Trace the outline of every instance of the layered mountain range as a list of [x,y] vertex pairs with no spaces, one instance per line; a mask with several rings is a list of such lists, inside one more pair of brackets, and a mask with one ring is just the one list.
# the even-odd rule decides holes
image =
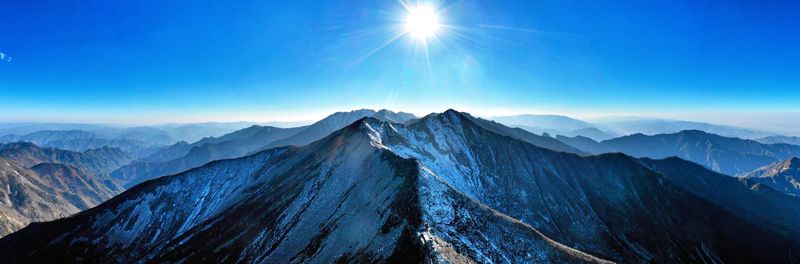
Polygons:
[[665,158],[674,156],[701,164],[715,171],[733,176],[748,173],[762,166],[787,159],[794,156],[800,156],[800,146],[787,144],[766,144],[753,140],[725,137],[697,130],[687,130],[676,133],[652,135],[636,134],[598,142],[584,137],[570,137],[558,136],[557,139],[567,144],[590,153],[596,154],[614,152],[621,152],[636,157]]
[[405,122],[415,118],[413,115],[401,112],[397,113],[387,110],[375,111],[366,109],[347,112],[337,112],[309,126],[290,128],[281,128],[256,125],[218,137],[210,137],[191,144],[180,142],[159,151],[141,160],[123,167],[111,173],[114,178],[120,180],[125,187],[130,187],[142,181],[160,176],[173,174],[197,167],[214,160],[235,158],[273,147],[292,145],[304,145],[322,138],[335,131],[344,127],[361,118],[371,116],[396,122]]
[[307,262],[320,263],[343,262],[531,263],[542,262],[590,263],[619,262],[672,262],[683,263],[714,262],[786,263],[796,259],[800,252],[800,201],[761,184],[726,176],[681,159],[638,159],[621,154],[584,156],[557,149],[567,145],[555,140],[550,147],[533,144],[542,138],[452,110],[399,124],[364,117],[308,145],[275,147],[241,158],[217,161],[171,176],[145,181],[100,205],[73,216],[46,223],[35,223],[0,240],[0,255],[8,262],[215,262],[274,263]]
[[0,156],[17,162],[26,167],[30,167],[42,163],[59,163],[81,168],[97,173],[106,173],[114,170],[130,162],[133,159],[127,153],[117,148],[105,147],[87,150],[82,152],[71,151],[53,148],[42,148],[32,143],[24,142],[19,142],[15,143],[0,144]]

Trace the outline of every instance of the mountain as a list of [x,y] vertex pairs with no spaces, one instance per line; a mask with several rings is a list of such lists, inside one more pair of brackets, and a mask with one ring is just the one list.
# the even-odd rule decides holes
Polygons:
[[755,139],[757,141],[766,144],[783,144],[800,145],[800,137],[792,136],[781,136],[775,135],[777,136],[771,136]]
[[185,141],[181,141],[174,144],[159,149],[153,153],[137,160],[138,161],[148,161],[153,162],[166,161],[174,159],[179,158],[187,154],[196,144],[190,144]]
[[[305,146],[272,148],[244,158],[218,161],[178,174],[147,181],[92,209],[64,219],[31,225],[0,240],[0,254],[9,262],[58,262],[87,259],[100,262],[221,262],[274,263],[304,262],[319,263],[353,262],[521,263],[628,262],[743,262],[790,263],[800,247],[796,219],[765,219],[774,215],[752,216],[748,211],[738,212],[717,203],[735,192],[714,193],[707,188],[690,189],[674,179],[736,180],[688,163],[667,175],[659,166],[618,153],[585,157],[535,146],[514,137],[494,132],[510,130],[452,110],[402,124],[383,122],[370,118],[362,119],[318,141]],[[787,215],[800,207],[794,198],[754,186],[746,197],[766,201],[768,207],[785,209]],[[690,165],[704,174],[697,175],[684,168]]]
[[568,145],[586,152],[594,154],[599,154],[609,152],[607,147],[600,142],[594,140],[590,138],[581,136],[577,136],[569,137],[561,135],[557,135],[556,139]]
[[797,217],[800,213],[800,198],[794,197],[788,197],[772,188],[768,187],[756,180],[745,178],[736,178],[711,171],[700,165],[678,158],[673,157],[668,159],[656,160],[647,158],[639,159],[643,164],[661,173],[672,182],[682,187],[691,193],[731,212],[737,216],[771,229],[776,232],[784,234],[788,237],[800,238],[800,221]]
[[203,138],[212,137],[219,137],[223,135],[255,125],[253,122],[207,122],[203,123],[179,124],[173,124],[154,126],[154,128],[164,131],[168,136],[174,139],[174,142],[182,141],[191,142],[195,142]]
[[342,128],[363,117],[374,116],[382,120],[394,122],[404,122],[416,118],[411,114],[401,112],[397,113],[386,110],[376,111],[366,109],[347,112],[341,112],[335,113],[307,127],[283,128],[260,126],[253,126],[218,137],[205,138],[192,144],[179,143],[163,149],[139,162],[124,167],[112,173],[113,177],[121,180],[127,188],[145,180],[160,176],[173,174],[202,165],[213,160],[241,157],[247,154],[273,147],[291,145],[304,145],[320,139],[337,130]]
[[762,166],[794,156],[800,156],[800,146],[784,144],[763,144],[753,140],[725,137],[696,130],[686,130],[677,133],[652,135],[636,134],[603,141],[598,143],[582,138],[559,138],[561,141],[588,152],[596,153],[621,152],[636,157],[646,157],[660,159],[674,156],[701,164],[715,171],[730,175],[737,175],[749,172]]
[[489,119],[510,126],[523,126],[538,129],[564,131],[572,131],[581,129],[594,127],[594,125],[584,121],[561,115],[543,115],[526,114],[522,115],[500,116],[492,117]]
[[116,169],[132,161],[132,159],[128,154],[121,150],[116,148],[105,147],[97,149],[91,149],[83,152],[79,152],[64,150],[53,148],[42,148],[32,143],[24,142],[18,142],[16,143],[0,144],[0,157],[15,161],[26,167],[31,167],[41,163],[59,163],[87,170],[96,173],[106,173]]
[[594,125],[584,121],[565,116],[555,115],[535,115],[525,114],[527,115],[505,116],[493,117],[489,119],[511,127],[518,127],[535,134],[541,134],[546,133],[552,135],[559,135],[572,137],[577,136],[581,136],[591,138],[598,141],[613,138],[619,135],[609,131],[604,131],[597,128]]
[[[478,125],[482,128],[497,134],[508,136],[534,145],[545,148],[557,151],[579,154],[585,154],[587,153],[563,143],[551,137],[537,135],[520,128],[510,128],[494,121],[474,117],[465,113],[461,115],[470,120],[470,122]],[[434,114],[429,117],[439,116],[438,114]]]
[[122,137],[111,139],[105,138],[94,133],[80,130],[43,130],[20,136],[12,134],[0,137],[0,143],[6,143],[22,141],[30,142],[43,147],[50,147],[80,152],[92,149],[107,147],[118,148],[131,154],[136,157],[147,155],[155,151],[161,145],[149,144]]
[[96,205],[112,197],[116,192],[110,189],[94,177],[88,175],[73,167],[65,165],[52,163],[41,163],[29,169],[12,160],[0,158],[0,185],[6,187],[0,189],[0,237],[4,236],[23,227],[31,222],[50,221],[73,214]]
[[111,177],[121,182],[127,188],[146,180],[161,176],[175,174],[207,163],[214,160],[237,158],[245,155],[272,142],[289,137],[305,129],[304,127],[294,128],[280,128],[254,125],[250,127],[224,135],[218,138],[205,138],[190,145],[183,143],[178,143],[158,153],[165,159],[185,152],[182,156],[164,161],[140,161],[122,167],[112,172]]
[[[219,161],[175,176],[164,177],[143,183],[99,206],[69,218],[30,226],[0,240],[0,254],[10,261],[39,262],[74,260],[86,258],[101,262],[212,262],[287,263],[291,262],[336,263],[372,262],[418,263],[426,259],[454,262],[469,260],[530,262],[537,261],[584,262],[603,262],[598,259],[551,241],[529,226],[509,218],[466,197],[422,169],[415,161],[401,158],[390,151],[379,147],[371,139],[365,123],[360,122],[311,145],[277,148],[239,159]],[[447,212],[460,221],[432,221]],[[459,235],[456,228],[471,230]]]
[[328,116],[325,118],[310,125],[303,130],[290,137],[270,143],[259,150],[263,150],[269,148],[283,146],[302,146],[323,138],[331,133],[344,127],[362,118],[372,116],[376,114],[375,110],[365,109],[364,109],[347,112],[338,112]]
[[203,138],[210,137],[218,137],[228,133],[254,125],[256,123],[250,122],[208,122],[206,123],[170,124],[148,126],[130,127],[126,127],[98,124],[43,123],[0,123],[0,136],[12,135],[24,135],[41,131],[70,131],[79,130],[93,134],[99,138],[111,140],[128,140],[141,143],[145,146],[162,146],[172,144],[180,141],[195,142]]
[[604,119],[593,120],[593,123],[600,128],[606,130],[610,130],[622,135],[627,135],[640,133],[648,135],[665,134],[675,133],[686,130],[699,130],[714,134],[730,137],[734,137],[746,139],[752,139],[775,135],[771,132],[708,123],[677,120],[646,118],[606,118]]
[[792,158],[761,167],[750,173],[740,176],[743,178],[757,182],[789,195],[800,196],[800,158],[792,157]]
[[594,127],[590,128],[585,128],[572,131],[557,133],[554,132],[553,134],[568,136],[572,137],[577,136],[581,136],[589,138],[600,141],[614,138],[620,135],[609,131],[604,131]]
[[385,109],[381,109],[370,117],[387,122],[398,123],[404,123],[418,118],[414,115],[409,113],[401,112],[393,112]]

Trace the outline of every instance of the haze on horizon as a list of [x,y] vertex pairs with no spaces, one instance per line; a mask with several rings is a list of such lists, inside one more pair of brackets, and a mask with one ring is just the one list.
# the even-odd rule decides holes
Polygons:
[[621,1],[604,2],[554,1],[432,1],[442,27],[424,42],[410,34],[403,34],[407,10],[396,1],[355,1],[304,3],[259,1],[235,4],[200,1],[177,1],[166,3],[151,1],[123,2],[91,1],[57,3],[12,2],[5,5],[0,25],[0,122],[70,122],[130,124],[218,121],[313,121],[333,112],[365,108],[404,111],[420,115],[452,108],[482,116],[531,113],[559,114],[588,119],[604,116],[642,116],[691,120],[794,133],[800,128],[800,65],[800,36],[795,32],[800,26],[800,3],[791,1],[755,2],[744,1],[722,2],[668,1],[643,5]]

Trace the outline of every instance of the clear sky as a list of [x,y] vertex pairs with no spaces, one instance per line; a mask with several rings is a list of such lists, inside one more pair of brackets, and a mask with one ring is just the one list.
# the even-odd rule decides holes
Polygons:
[[577,115],[631,115],[694,116],[700,119],[708,112],[736,121],[735,113],[774,115],[791,112],[800,117],[800,1],[546,1],[470,0],[434,2],[442,26],[424,48],[419,39],[402,34],[407,12],[398,0],[300,1],[92,1],[11,1],[3,2],[0,17],[0,120],[15,121],[141,122],[250,120],[255,121],[309,119],[338,110],[361,108],[387,108],[421,113],[454,108],[486,115],[509,113],[561,113]]

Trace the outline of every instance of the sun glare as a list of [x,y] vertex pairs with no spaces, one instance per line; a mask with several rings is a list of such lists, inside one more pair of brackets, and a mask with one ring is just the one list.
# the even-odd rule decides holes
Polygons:
[[407,14],[405,20],[405,31],[417,40],[425,40],[436,35],[436,33],[440,30],[441,26],[438,15],[433,6],[426,4],[417,4],[419,5],[409,7],[407,10]]

